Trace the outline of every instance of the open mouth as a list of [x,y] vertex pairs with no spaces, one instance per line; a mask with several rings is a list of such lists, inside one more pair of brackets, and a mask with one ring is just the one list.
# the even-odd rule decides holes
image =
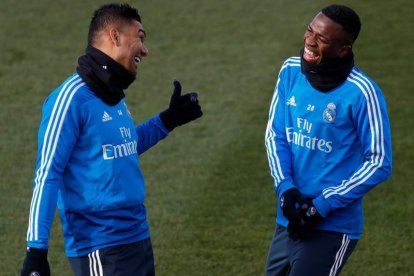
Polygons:
[[314,64],[318,63],[320,56],[320,55],[312,51],[305,47],[304,50],[303,58],[309,63]]
[[138,65],[141,61],[141,58],[139,56],[135,56],[134,59],[135,65],[138,66]]

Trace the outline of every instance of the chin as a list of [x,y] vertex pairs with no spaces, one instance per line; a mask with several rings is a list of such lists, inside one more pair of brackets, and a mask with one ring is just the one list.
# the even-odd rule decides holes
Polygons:
[[137,69],[132,69],[128,70],[129,73],[135,76],[137,75]]

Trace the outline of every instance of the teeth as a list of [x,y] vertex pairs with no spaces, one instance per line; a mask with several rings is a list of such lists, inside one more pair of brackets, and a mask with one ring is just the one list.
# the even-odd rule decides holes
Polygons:
[[138,63],[142,60],[138,57],[134,57],[135,62]]
[[316,54],[305,47],[304,50],[305,53],[312,56],[317,56],[317,54]]

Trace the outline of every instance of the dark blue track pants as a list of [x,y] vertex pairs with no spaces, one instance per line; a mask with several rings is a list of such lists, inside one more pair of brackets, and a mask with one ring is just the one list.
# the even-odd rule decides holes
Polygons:
[[333,276],[338,275],[357,244],[358,240],[353,239],[349,239],[348,235],[334,232],[315,230],[310,234],[308,238],[302,241],[294,241],[289,238],[285,227],[277,226],[275,233],[270,246],[266,267],[266,276],[305,276],[309,275],[316,276]]
[[68,258],[73,271],[76,276],[155,276],[153,252],[150,239],[146,239],[141,241],[129,244],[114,246],[94,251],[85,256],[74,258]]

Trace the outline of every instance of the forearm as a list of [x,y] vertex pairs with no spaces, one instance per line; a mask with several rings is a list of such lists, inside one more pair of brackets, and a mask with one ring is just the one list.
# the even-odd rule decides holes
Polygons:
[[40,248],[44,249],[48,247],[48,242],[51,228],[56,208],[58,188],[58,183],[53,183],[53,181],[35,181],[35,183],[30,210],[28,231],[27,236],[27,243],[29,247]]
[[160,119],[159,115],[156,115],[145,122],[141,124],[136,127],[136,131],[138,136],[138,143],[137,148],[138,154],[141,154],[156,144],[161,140],[168,136],[169,132],[165,127]]

